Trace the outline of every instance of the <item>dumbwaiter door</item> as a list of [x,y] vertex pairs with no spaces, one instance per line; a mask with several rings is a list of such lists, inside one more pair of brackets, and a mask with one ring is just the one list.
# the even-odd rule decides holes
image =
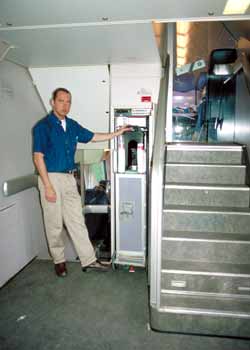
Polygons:
[[138,266],[145,266],[145,255],[146,225],[146,196],[145,189],[146,176],[141,174],[116,174],[116,251],[116,258],[115,262],[119,264],[126,264]]

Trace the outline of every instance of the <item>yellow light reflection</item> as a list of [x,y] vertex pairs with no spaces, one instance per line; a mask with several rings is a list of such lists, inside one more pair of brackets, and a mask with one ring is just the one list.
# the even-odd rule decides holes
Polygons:
[[186,47],[188,43],[189,39],[189,37],[187,35],[177,34],[177,38],[176,39],[178,48],[179,47]]
[[178,67],[179,66],[186,64],[187,47],[189,40],[189,32],[191,25],[189,22],[177,22],[176,25],[176,41],[177,49],[176,47],[177,63],[176,61]]
[[185,34],[184,35],[188,33],[190,28],[190,23],[188,22],[177,22],[177,24],[175,25],[177,25],[176,29],[177,33],[181,34]]
[[177,57],[177,65],[178,67],[183,65],[187,62],[186,61],[185,57]]
[[185,57],[187,52],[187,49],[183,47],[177,47],[177,57]]

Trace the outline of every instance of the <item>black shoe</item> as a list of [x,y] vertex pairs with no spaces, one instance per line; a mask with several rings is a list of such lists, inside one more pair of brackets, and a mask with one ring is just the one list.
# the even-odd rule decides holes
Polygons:
[[55,264],[55,271],[57,275],[57,276],[62,277],[66,277],[67,275],[67,271],[65,262],[61,263]]
[[104,264],[98,260],[96,260],[96,261],[87,266],[83,267],[82,266],[82,271],[84,272],[97,271],[102,272],[106,272],[110,270],[110,264]]

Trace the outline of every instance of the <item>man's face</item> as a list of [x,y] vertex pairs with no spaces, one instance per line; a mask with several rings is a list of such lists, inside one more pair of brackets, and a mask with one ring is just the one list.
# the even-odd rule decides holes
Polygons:
[[55,99],[53,101],[52,99],[52,104],[53,110],[57,116],[61,119],[62,119],[67,115],[70,110],[71,104],[71,96],[70,94],[63,91],[59,91],[57,94]]

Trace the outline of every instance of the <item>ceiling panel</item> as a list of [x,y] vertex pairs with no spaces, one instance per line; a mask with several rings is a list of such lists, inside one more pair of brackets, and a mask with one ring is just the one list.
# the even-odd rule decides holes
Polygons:
[[221,16],[223,11],[226,0],[204,0],[200,1],[194,0],[125,0],[75,0],[71,1],[67,0],[21,0],[0,0],[0,23],[4,26],[9,22],[14,26],[37,25],[74,23],[84,23],[103,22],[103,17],[107,17],[111,21],[130,21],[141,20],[164,19],[169,19],[201,17],[208,17],[208,12],[214,12],[214,16]]
[[82,65],[97,65],[111,63],[150,63],[159,61],[159,56],[152,29],[152,20],[174,21],[180,19],[211,18],[207,12],[214,12],[214,19],[221,16],[226,0],[174,0],[88,0],[0,0],[0,40],[6,41],[17,47],[9,51],[6,58],[29,67],[35,66]]
[[15,62],[31,67],[37,66],[84,65],[95,65],[112,63],[137,62],[159,62],[159,56],[155,41],[151,24],[125,24],[121,25],[90,26],[84,27],[44,29],[0,31],[0,40],[6,41],[17,48],[9,50],[7,58]]

